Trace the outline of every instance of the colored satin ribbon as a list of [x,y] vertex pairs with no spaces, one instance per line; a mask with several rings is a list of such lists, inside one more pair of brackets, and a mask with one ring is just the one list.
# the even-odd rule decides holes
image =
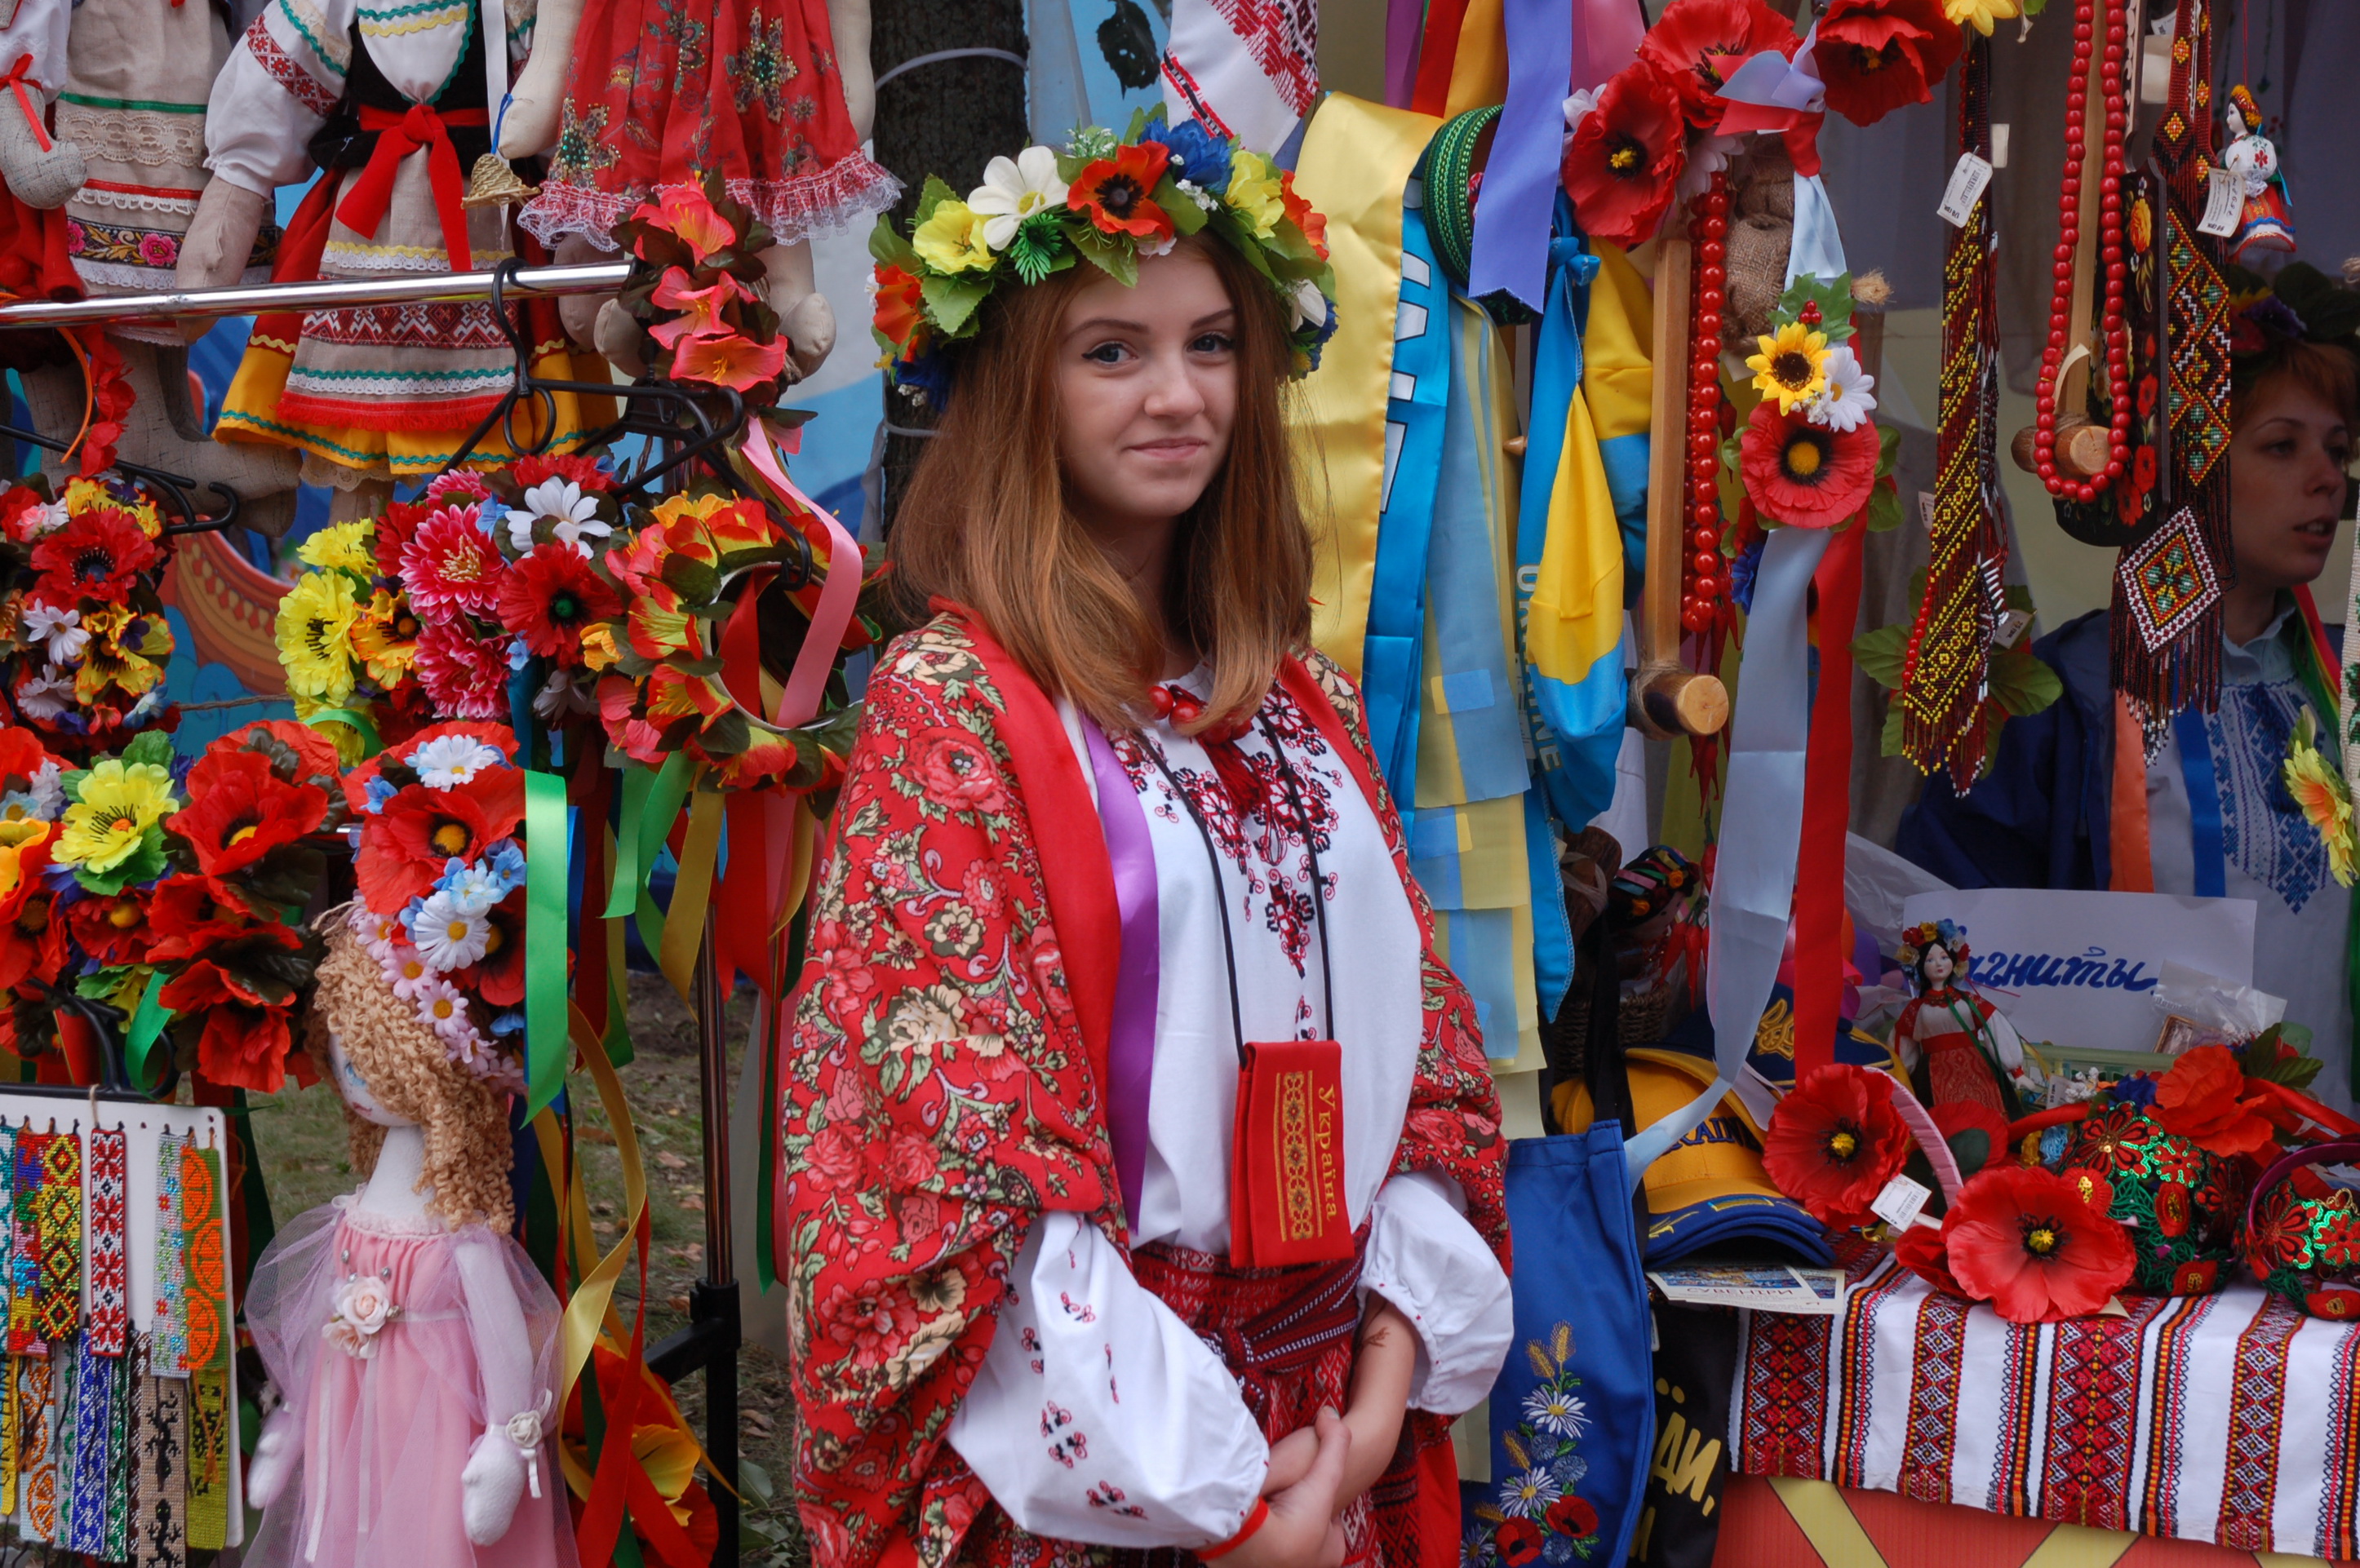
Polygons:
[[2188,707],[2174,716],[2173,724],[2179,746],[2180,768],[2191,811],[2194,891],[2197,897],[2216,898],[2225,896],[2225,860],[2223,825],[2216,774],[2203,713]]
[[1799,862],[1808,872],[1798,879],[1796,895],[1795,1072],[1798,1083],[1809,1071],[1831,1062],[1842,993],[1845,856],[1852,750],[1851,647],[1863,584],[1864,518],[1852,521],[1832,538],[1816,572],[1819,610],[1819,674],[1809,728]]
[[557,775],[529,769],[524,778],[527,858],[526,997],[527,1116],[547,1105],[563,1090],[566,1068],[567,955],[570,949],[567,840],[569,822],[564,780]]
[[[1508,88],[1497,134],[1484,172],[1483,199],[1476,207],[1469,294],[1480,301],[1501,295],[1537,312],[1547,301],[1551,219],[1557,190],[1564,119],[1562,106],[1571,80],[1576,25],[1573,6],[1565,0],[1507,0],[1503,17],[1508,47]],[[1594,85],[1586,77],[1573,85]]]
[[1154,863],[1146,819],[1131,780],[1097,722],[1083,713],[1081,721],[1116,890],[1121,931],[1109,1052],[1108,1119],[1117,1171],[1131,1223],[1135,1228],[1140,1216],[1154,1052],[1154,1030],[1160,986],[1159,901]]
[[34,102],[26,86],[33,62],[31,53],[20,54],[5,77],[0,77],[0,83],[11,89],[27,125],[36,137],[39,150],[46,153],[52,150],[54,145],[46,129],[43,112]]
[[427,151],[430,185],[452,271],[473,270],[465,212],[461,203],[464,190],[457,157],[448,134],[448,126],[488,126],[488,114],[485,109],[453,110],[444,114],[428,104],[413,103],[403,113],[362,104],[358,113],[360,128],[377,136],[367,163],[334,211],[339,222],[364,237],[375,237],[388,212],[399,166],[412,151]]
[[1714,1032],[1716,1079],[1698,1098],[1629,1140],[1627,1166],[1633,1192],[1651,1162],[1690,1133],[1738,1083],[1782,962],[1797,877],[1807,769],[1805,743],[1809,720],[1805,615],[1808,587],[1830,539],[1827,531],[1782,527],[1769,533],[1760,562],[1730,733],[1730,748],[1714,878],[1707,968],[1708,1007]]

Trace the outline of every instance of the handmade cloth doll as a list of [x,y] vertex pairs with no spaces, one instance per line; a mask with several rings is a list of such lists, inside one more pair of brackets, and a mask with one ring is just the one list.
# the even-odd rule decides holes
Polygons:
[[396,996],[379,950],[390,941],[384,920],[357,903],[325,919],[328,950],[307,1024],[307,1046],[344,1100],[355,1168],[368,1176],[362,1191],[308,1212],[282,1229],[255,1265],[245,1309],[256,1345],[285,1403],[268,1419],[248,1473],[248,1498],[265,1510],[246,1563],[329,1568],[435,1564],[440,1568],[559,1568],[576,1560],[552,1440],[557,1301],[513,1236],[506,1092],[491,1076],[458,1059],[412,1003]]
[[2019,1091],[2038,1088],[2041,1076],[2027,1060],[2021,1040],[2008,1020],[1983,997],[1959,983],[1970,956],[1962,928],[1945,920],[1920,924],[1904,932],[1900,961],[1918,985],[1918,995],[1905,1006],[1894,1028],[1893,1049],[1910,1074],[1918,1098],[1929,1106],[1961,1101],[1982,1104],[2011,1121],[2020,1116]]
[[[213,85],[207,120],[208,167],[214,170],[179,269],[184,287],[226,283],[277,188],[325,170],[288,227],[273,278],[363,278],[488,268],[514,254],[501,207],[463,207],[467,169],[491,147],[484,16],[475,4],[374,6],[354,0],[276,0],[248,27]],[[264,315],[258,321],[219,424],[222,439],[293,446],[305,453],[304,477],[349,493],[375,481],[366,497],[340,509],[355,516],[376,509],[386,481],[438,473],[515,381],[516,357],[486,300]],[[521,401],[514,414],[519,439],[540,434],[552,419],[558,452],[600,423],[606,408],[563,393]],[[595,365],[576,365],[546,301],[521,306],[534,373],[553,379],[604,379]],[[507,65],[521,60],[533,33],[532,0],[515,0],[497,13]],[[503,430],[495,427],[478,449],[487,463],[510,455]]]
[[2264,118],[2249,89],[2241,84],[2232,88],[2224,118],[2228,139],[2223,153],[2223,165],[2240,180],[2243,200],[2238,226],[2231,249],[2233,259],[2251,266],[2261,253],[2274,251],[2291,253],[2296,249],[2293,223],[2276,145],[2259,133]]
[[872,112],[867,0],[734,0],[699,11],[672,0],[549,0],[539,12],[539,48],[520,76],[501,127],[500,152],[511,158],[547,155],[547,176],[519,222],[569,261],[616,249],[611,231],[640,203],[716,174],[771,233],[770,292],[797,377],[812,374],[834,344],[833,311],[814,289],[807,236],[846,229],[893,203],[900,183],[862,151]]

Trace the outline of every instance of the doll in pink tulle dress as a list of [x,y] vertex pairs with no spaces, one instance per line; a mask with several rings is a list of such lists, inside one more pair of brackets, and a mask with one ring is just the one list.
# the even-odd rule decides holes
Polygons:
[[577,1563],[552,1438],[557,1302],[513,1237],[504,1089],[451,1056],[411,1006],[394,997],[361,932],[333,916],[310,1025],[310,1046],[345,1103],[356,1168],[370,1174],[363,1191],[308,1212],[280,1232],[253,1268],[246,1321],[283,1404],[268,1417],[248,1472],[247,1495],[265,1513],[244,1563],[251,1568],[552,1568]]

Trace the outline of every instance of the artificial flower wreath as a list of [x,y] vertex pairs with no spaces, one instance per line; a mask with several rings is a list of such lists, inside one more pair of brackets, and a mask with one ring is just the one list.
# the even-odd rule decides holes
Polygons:
[[175,645],[158,592],[170,553],[157,505],[135,485],[111,474],[68,480],[62,496],[52,501],[42,487],[20,485],[0,498],[0,680],[9,719],[37,730],[52,750],[83,760],[118,747],[143,730],[172,727],[178,712],[166,699],[163,678]]
[[880,365],[897,386],[940,398],[949,384],[938,350],[976,332],[982,305],[1003,285],[1032,285],[1085,259],[1128,285],[1136,282],[1138,256],[1164,255],[1178,238],[1209,231],[1242,255],[1287,306],[1295,374],[1307,374],[1334,329],[1334,279],[1325,244],[1325,221],[1294,189],[1291,171],[1191,119],[1173,127],[1141,114],[1120,140],[1101,126],[1076,130],[1063,153],[1041,145],[989,161],[983,183],[962,200],[938,178],[926,180],[909,238],[881,215],[869,245],[876,262],[873,332],[886,354]]

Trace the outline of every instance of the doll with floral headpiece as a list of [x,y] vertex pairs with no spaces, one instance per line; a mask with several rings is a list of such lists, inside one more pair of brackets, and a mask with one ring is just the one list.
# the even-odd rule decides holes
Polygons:
[[1904,1007],[1895,1025],[1892,1048],[1910,1073],[1918,1098],[1929,1106],[1948,1102],[1974,1102],[2012,1121],[2023,1113],[2019,1096],[2038,1087],[2041,1076],[2026,1057],[2021,1039],[2004,1015],[1972,989],[1966,978],[1971,955],[1963,927],[1946,920],[1920,923],[1905,931],[1897,957],[1918,994]]
[[2224,116],[2227,142],[2223,153],[2223,165],[2239,181],[2243,201],[2238,228],[2232,245],[2232,258],[2248,265],[2255,265],[2261,252],[2293,252],[2296,246],[2290,207],[2276,147],[2261,131],[2264,120],[2258,104],[2247,86],[2233,86]]

